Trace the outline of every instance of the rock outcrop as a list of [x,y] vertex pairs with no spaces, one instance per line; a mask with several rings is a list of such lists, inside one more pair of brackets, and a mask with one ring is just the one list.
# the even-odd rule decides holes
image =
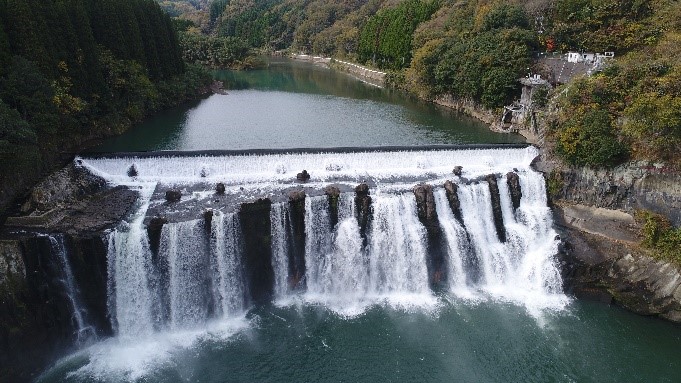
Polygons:
[[432,186],[427,184],[419,184],[414,187],[413,191],[415,196],[417,209],[417,216],[426,229],[428,237],[427,265],[431,287],[437,290],[442,287],[441,285],[443,281],[447,280],[446,263],[445,256],[443,235],[438,218]]
[[548,183],[557,228],[562,236],[561,257],[565,288],[579,297],[615,303],[635,312],[645,315],[653,315],[681,323],[681,291],[679,287],[681,280],[681,266],[675,263],[657,259],[646,249],[641,246],[640,229],[633,216],[638,209],[649,210],[666,217],[676,226],[681,225],[681,174],[660,164],[641,162],[629,162],[611,169],[596,169],[581,167],[569,167],[552,157],[549,150],[541,149],[542,154],[532,162],[533,168],[544,173]]
[[554,186],[554,198],[560,199],[580,204],[610,209],[620,210],[631,213],[638,209],[645,209],[664,215],[676,226],[681,226],[681,174],[660,164],[652,164],[645,162],[630,162],[611,169],[574,168],[558,165],[544,153],[532,165],[549,177]]
[[306,241],[305,224],[305,199],[307,198],[305,192],[301,190],[296,190],[289,193],[289,220],[291,231],[291,241],[290,248],[291,254],[289,264],[289,276],[288,281],[290,289],[296,289],[304,287],[304,277],[306,268],[305,259],[305,245]]
[[272,264],[271,231],[270,211],[272,203],[270,199],[262,198],[253,202],[241,204],[239,215],[244,241],[243,258],[245,274],[251,299],[255,302],[267,302],[273,297],[274,273]]
[[[64,289],[63,277],[60,264],[48,236],[28,233],[7,236],[0,241],[0,350],[0,381],[32,381],[43,366],[72,349],[77,339],[77,329],[72,318],[72,304]],[[112,330],[107,314],[107,286],[106,241],[99,234],[85,233],[77,236],[64,235],[64,244],[68,249],[68,257],[74,280],[80,288],[82,308],[86,311],[88,323],[92,326],[91,331],[99,337],[111,336]]]
[[371,213],[372,215],[371,204],[372,200],[370,194],[369,187],[366,183],[362,183],[355,188],[355,215],[357,218],[360,229],[360,234],[363,240],[363,245],[366,246],[367,242],[367,231]]
[[339,216],[338,205],[340,193],[340,189],[336,186],[332,185],[328,185],[324,190],[325,194],[328,198],[329,204],[329,213],[330,225],[333,229],[338,222]]
[[449,205],[455,217],[463,227],[464,224],[461,211],[460,203],[457,191],[458,191],[458,186],[454,183],[448,180],[444,184],[446,194]]
[[508,185],[511,198],[512,205],[514,210],[516,210],[520,207],[520,203],[522,196],[522,192],[521,188],[520,181],[518,174],[514,172],[510,172],[506,174],[506,176]]
[[92,328],[87,331],[106,337],[113,332],[107,313],[107,248],[106,231],[118,225],[132,210],[138,199],[138,193],[125,187],[111,187],[102,179],[88,172],[85,168],[73,163],[47,177],[35,187],[22,207],[22,215],[7,218],[0,243],[0,349],[14,351],[0,356],[0,380],[7,376],[14,380],[31,380],[35,370],[72,348],[76,340],[76,330],[72,315],[72,304],[65,292],[62,267],[51,239],[46,233],[62,238],[64,248],[68,250],[68,259],[75,284],[79,287],[83,307],[87,313],[87,321]]
[[491,198],[493,218],[498,238],[502,242],[506,242],[506,232],[503,220],[503,218],[499,190],[496,177],[493,173],[485,177],[485,179],[488,182]]
[[557,228],[562,236],[561,255],[560,253],[565,290],[579,298],[601,301],[607,303],[614,303],[642,315],[651,315],[681,323],[681,267],[673,262],[656,259],[639,245],[638,227],[632,216],[624,212],[575,204],[562,203],[554,206]]

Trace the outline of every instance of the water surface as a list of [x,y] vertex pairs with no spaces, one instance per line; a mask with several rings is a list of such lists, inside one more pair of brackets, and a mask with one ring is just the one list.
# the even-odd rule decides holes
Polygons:
[[678,327],[666,322],[635,316],[616,308],[588,302],[573,302],[566,311],[546,314],[539,318],[531,316],[520,307],[495,301],[471,302],[454,300],[444,302],[441,308],[433,312],[409,312],[378,306],[355,318],[343,318],[321,307],[295,304],[282,307],[270,305],[251,310],[241,321],[224,322],[204,331],[169,334],[144,342],[130,343],[115,339],[65,359],[38,382],[113,382],[124,381],[159,382],[525,382],[681,382],[681,333]]
[[[528,310],[535,303],[530,296],[525,305],[483,294],[469,299],[449,294],[434,294],[428,291],[411,307],[394,306],[388,302],[337,308],[294,294],[271,304],[245,307],[245,311],[186,328],[159,331],[139,337],[116,336],[60,360],[37,381],[44,382],[408,382],[681,382],[681,327],[664,321],[638,316],[612,306],[566,299],[567,305]],[[97,148],[101,151],[236,149],[519,142],[518,136],[491,133],[483,124],[443,108],[413,100],[322,67],[285,60],[273,60],[267,69],[248,72],[219,72],[215,75],[225,82],[229,95],[215,95],[196,103],[167,111]],[[188,164],[182,173],[199,174]],[[140,164],[141,178],[148,175]],[[126,164],[119,173],[125,174]]]
[[485,124],[447,108],[409,98],[402,93],[380,88],[363,82],[346,74],[321,66],[285,59],[272,59],[267,68],[253,71],[218,71],[214,76],[224,82],[228,95],[213,95],[197,103],[192,103],[160,113],[120,136],[109,140],[93,150],[107,151],[234,149],[368,146],[524,142],[522,136],[491,132]]

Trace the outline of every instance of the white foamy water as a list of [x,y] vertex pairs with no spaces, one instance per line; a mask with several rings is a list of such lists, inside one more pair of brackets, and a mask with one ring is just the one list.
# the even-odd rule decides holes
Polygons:
[[[537,149],[522,149],[312,154],[156,158],[82,159],[83,165],[115,184],[122,184],[141,191],[137,211],[108,236],[109,312],[117,337],[86,349],[87,363],[71,374],[93,377],[116,377],[125,380],[143,379],[174,360],[175,355],[214,335],[227,338],[247,326],[242,319],[249,300],[248,281],[243,269],[244,240],[238,212],[213,211],[210,222],[200,219],[163,224],[157,251],[152,250],[144,222],[150,205],[163,208],[161,201],[152,201],[157,184],[226,182],[230,193],[238,193],[241,187],[276,193],[289,190],[294,171],[306,169],[313,177],[304,187],[318,189],[337,182],[351,187],[362,181],[370,182],[371,210],[363,239],[353,192],[340,194],[337,223],[333,221],[328,196],[306,196],[304,206],[304,233],[293,234],[289,202],[274,203],[269,213],[273,279],[271,291],[278,304],[319,304],[343,317],[358,317],[377,304],[405,311],[436,312],[450,298],[469,300],[497,300],[523,306],[538,319],[544,310],[561,310],[567,303],[554,257],[558,245],[545,195],[543,176],[528,167]],[[418,217],[413,185],[425,181],[432,185],[442,243],[429,243],[428,233]],[[439,245],[445,253],[445,296],[433,293],[428,268],[429,249]],[[497,174],[506,242],[499,241],[493,219],[492,198],[487,181],[467,181],[488,174]],[[521,206],[514,211],[504,175],[511,170],[518,173],[522,190]],[[463,224],[456,220],[442,185],[447,178],[457,184]],[[304,258],[304,275],[289,276],[295,246]],[[463,178],[450,173],[457,164],[464,167]],[[129,178],[127,170],[133,163],[140,174]],[[299,288],[292,290],[289,284],[301,278]]]
[[[157,182],[172,184],[185,184],[199,182],[223,182],[229,185],[266,184],[270,186],[290,182],[297,172],[306,169],[311,175],[310,184],[337,179],[361,180],[365,179],[388,180],[395,177],[444,176],[450,175],[454,166],[464,166],[465,177],[474,177],[487,174],[491,171],[506,171],[516,167],[526,167],[538,153],[536,148],[529,147],[522,149],[483,149],[461,150],[405,151],[297,154],[236,155],[185,157],[124,158],[80,158],[84,166],[114,183]],[[133,180],[126,173],[133,164],[139,173]]]

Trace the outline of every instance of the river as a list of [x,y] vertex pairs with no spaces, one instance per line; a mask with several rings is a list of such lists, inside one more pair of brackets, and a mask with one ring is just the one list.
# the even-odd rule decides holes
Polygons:
[[[181,309],[163,324],[134,310],[156,300],[148,285],[120,273],[134,260],[119,249],[109,258],[122,268],[116,271],[118,336],[100,341],[60,360],[40,377],[37,382],[484,382],[681,382],[681,327],[667,322],[638,316],[610,305],[576,300],[559,292],[560,280],[556,279],[555,240],[542,188],[524,189],[520,216],[505,219],[511,241],[505,245],[496,242],[493,226],[475,222],[478,211],[489,210],[483,197],[480,204],[462,209],[469,240],[491,259],[508,256],[499,282],[489,277],[434,292],[429,290],[424,264],[409,259],[428,245],[409,202],[409,192],[394,196],[395,182],[409,177],[448,177],[424,154],[368,154],[360,156],[350,153],[332,164],[330,157],[310,155],[227,158],[239,162],[239,176],[259,186],[285,176],[279,166],[311,159],[313,177],[326,171],[338,179],[361,176],[358,170],[391,168],[391,174],[376,177],[374,196],[374,219],[386,227],[370,233],[365,254],[382,259],[381,248],[392,253],[378,265],[363,265],[357,249],[362,247],[351,198],[346,197],[345,220],[333,230],[334,244],[327,244],[327,252],[334,255],[318,265],[318,273],[308,275],[307,291],[283,291],[271,303],[231,306],[218,317],[199,302],[224,299],[226,293],[243,295],[243,286],[196,298],[197,275],[181,275],[190,263],[182,258],[188,250],[240,259],[234,247],[212,245],[198,251],[191,240],[205,235],[200,221],[167,225],[160,244],[177,263],[171,284],[178,299],[168,304]],[[226,83],[229,95],[214,95],[195,104],[160,114],[124,135],[102,144],[98,151],[284,148],[518,142],[518,137],[488,132],[478,121],[363,83],[346,75],[306,63],[275,60],[267,69],[250,72],[220,72],[215,75]],[[463,169],[480,167],[480,173],[519,171],[524,187],[542,177],[531,170],[523,148],[495,156],[492,150]],[[194,172],[185,160],[165,159],[161,163],[152,158],[137,162],[141,180],[153,168],[172,174],[183,173],[185,183]],[[128,160],[84,159],[85,163],[127,183]],[[226,286],[239,282],[239,264],[231,264],[229,273],[206,269]],[[316,223],[324,213],[324,198],[307,201],[304,214]],[[237,229],[227,215],[218,215],[220,222],[231,222],[228,230],[211,228],[210,241],[225,240]],[[535,272],[510,265],[532,252],[542,258]],[[121,230],[112,235],[115,246],[130,244],[133,235],[144,236],[144,230]],[[460,185],[459,196],[473,199],[486,190],[477,183]],[[197,165],[214,171],[208,177],[225,177],[218,158]],[[304,247],[308,268],[317,261],[309,240]],[[272,231],[273,250],[287,231]],[[259,165],[272,174],[266,178],[255,173]],[[315,238],[315,227],[305,227],[307,238]],[[437,189],[436,202],[444,201],[444,189]],[[419,164],[405,173],[399,172],[412,161]],[[282,207],[272,210],[272,218],[282,214]],[[504,196],[505,210],[510,211],[510,200]],[[399,233],[385,240],[383,232]],[[441,220],[450,212],[438,210]],[[285,285],[287,266],[281,268]],[[456,150],[442,155],[461,156]],[[145,182],[156,182],[152,173]]]
[[273,58],[266,69],[247,71],[218,71],[215,77],[224,82],[228,95],[213,95],[201,101],[162,112],[120,136],[110,139],[93,150],[107,152],[157,150],[247,149],[318,147],[348,147],[398,145],[489,143],[505,143],[524,142],[522,136],[490,132],[483,123],[446,108],[407,97],[400,93],[370,85],[328,68],[304,62]]

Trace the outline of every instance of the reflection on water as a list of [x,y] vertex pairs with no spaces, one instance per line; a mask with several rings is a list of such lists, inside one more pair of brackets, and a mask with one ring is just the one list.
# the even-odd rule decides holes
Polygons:
[[483,123],[449,109],[411,98],[402,93],[370,85],[348,75],[325,67],[286,59],[272,59],[267,68],[250,71],[217,71],[215,77],[224,82],[229,94],[211,96],[206,99],[160,113],[120,136],[107,141],[94,150],[99,151],[185,150],[365,146],[471,143],[499,143],[524,141],[520,136],[490,132]]

